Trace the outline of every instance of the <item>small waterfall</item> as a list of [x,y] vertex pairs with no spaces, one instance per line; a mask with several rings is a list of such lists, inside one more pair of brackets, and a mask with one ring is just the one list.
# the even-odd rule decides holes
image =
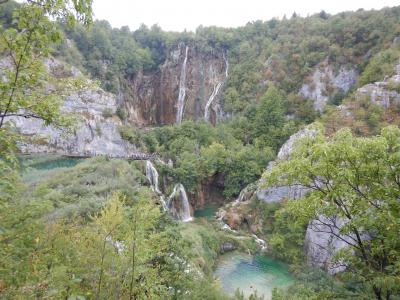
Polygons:
[[153,191],[159,194],[161,193],[159,189],[159,185],[158,178],[159,180],[159,175],[157,171],[154,166],[150,160],[147,160],[146,163],[146,176],[150,184]]
[[162,204],[164,210],[167,211],[167,206],[166,204],[164,195],[162,193],[159,188],[159,175],[156,169],[150,160],[146,160],[146,176],[151,186],[151,188],[155,193],[159,195],[161,204]]
[[206,104],[205,109],[205,115],[204,117],[207,122],[209,120],[210,112],[210,106],[212,103],[214,99],[218,93],[220,88],[221,88],[222,84],[221,82],[216,85],[214,85],[214,88],[212,93],[209,98],[209,99]]
[[261,250],[265,250],[267,249],[267,245],[266,241],[263,240],[258,237],[258,236],[254,234],[252,235],[255,241],[261,248]]
[[239,195],[237,199],[234,201],[238,203],[243,202],[247,193],[247,187],[241,190]]
[[179,93],[177,107],[176,122],[177,124],[181,124],[183,116],[185,100],[186,92],[186,70],[188,54],[189,47],[187,46],[186,45],[185,53],[185,57],[182,65],[180,78],[179,87]]
[[[176,184],[171,194],[168,199],[168,208],[171,213],[180,220],[184,222],[188,222],[192,220],[192,218],[190,212],[190,207],[187,195],[185,189],[183,185],[179,183],[180,184]],[[175,199],[179,199],[178,208],[176,205]]]
[[[147,160],[145,169],[147,178],[150,184],[152,191],[156,193],[159,197],[164,210],[172,214],[178,219],[184,222],[192,221],[192,218],[190,212],[190,207],[187,195],[184,186],[180,183],[175,185],[173,191],[166,201],[166,198],[160,190],[159,185],[159,175],[156,169],[150,160]],[[176,199],[180,200],[176,203]]]

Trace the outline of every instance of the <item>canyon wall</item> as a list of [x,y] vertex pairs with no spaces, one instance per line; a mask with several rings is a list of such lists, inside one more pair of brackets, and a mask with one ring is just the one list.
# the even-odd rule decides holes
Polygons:
[[221,51],[206,53],[200,51],[192,44],[180,43],[169,52],[165,61],[157,71],[147,72],[140,72],[135,76],[127,80],[123,102],[128,114],[129,121],[140,126],[174,124],[186,119],[196,120],[205,119],[215,124],[225,116],[220,102],[223,92],[223,86],[229,74],[229,65],[225,53]]

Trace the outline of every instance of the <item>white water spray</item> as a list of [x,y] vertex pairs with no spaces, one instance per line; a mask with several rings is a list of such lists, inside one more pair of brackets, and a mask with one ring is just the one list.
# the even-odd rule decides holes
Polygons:
[[[176,184],[171,194],[168,199],[168,206],[169,210],[174,212],[173,210],[175,210],[175,213],[176,217],[183,222],[188,222],[192,220],[192,218],[190,212],[190,207],[187,195],[185,189],[183,185],[179,183],[180,184]],[[174,199],[179,199],[180,201],[179,206],[181,207],[175,209],[174,205]]]
[[223,53],[223,60],[224,58],[226,68],[225,69],[225,75],[226,79],[228,77],[229,63],[227,58],[226,57],[225,53]]
[[146,160],[146,176],[151,186],[151,188],[155,193],[159,195],[161,204],[162,204],[164,210],[167,211],[168,209],[166,204],[164,195],[162,193],[159,188],[159,175],[156,169],[150,160]]
[[263,250],[263,251],[267,249],[267,244],[265,240],[259,238],[257,235],[254,234],[252,235],[256,243],[260,246],[261,250]]
[[150,160],[147,160],[146,163],[146,176],[150,184],[153,191],[159,194],[160,193],[161,193],[159,189],[159,183],[158,178],[159,180],[159,175],[157,171],[154,166]]
[[210,116],[210,106],[218,93],[220,88],[221,88],[222,84],[221,82],[216,85],[214,85],[214,87],[213,91],[208,100],[205,107],[205,115],[204,117],[206,121],[208,121]]
[[[223,81],[221,82],[216,83],[218,84],[214,84],[213,91],[208,100],[206,104],[205,109],[204,119],[207,121],[209,121],[210,115],[210,107],[218,93],[224,82]],[[222,55],[225,62],[225,79],[228,77],[229,63],[226,57],[225,53],[222,54]]]
[[176,122],[177,124],[181,124],[183,116],[185,102],[186,92],[186,70],[188,54],[189,47],[187,46],[186,45],[185,53],[185,57],[182,65],[180,78],[179,87],[179,91],[177,107]]

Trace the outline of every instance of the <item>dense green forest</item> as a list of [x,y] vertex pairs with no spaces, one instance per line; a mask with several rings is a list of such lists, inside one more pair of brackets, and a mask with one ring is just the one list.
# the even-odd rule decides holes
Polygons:
[[[372,102],[370,95],[361,99],[354,89],[394,76],[400,56],[400,7],[371,11],[361,10],[330,15],[323,12],[304,18],[294,14],[289,18],[252,22],[238,28],[198,27],[195,32],[166,32],[156,25],[131,31],[128,27],[114,28],[106,21],[93,21],[91,0],[40,0],[21,3],[0,0],[0,76],[0,299],[246,299],[239,290],[231,295],[224,294],[214,274],[220,256],[229,248],[253,254],[260,251],[258,236],[267,240],[266,254],[288,264],[295,282],[287,288],[272,290],[272,299],[400,299],[400,214],[400,103],[385,107]],[[20,155],[19,148],[26,140],[11,123],[6,123],[8,116],[43,120],[46,125],[71,130],[78,119],[61,111],[63,100],[69,93],[87,88],[89,78],[114,96],[125,95],[128,82],[140,73],[153,74],[162,68],[170,51],[182,42],[205,54],[224,53],[229,61],[229,75],[223,88],[222,105],[228,117],[218,124],[187,120],[181,124],[144,128],[127,121],[125,107],[119,103],[116,113],[102,112],[105,118],[118,118],[120,136],[143,153],[157,153],[159,159],[153,162],[160,176],[162,192],[149,185],[145,163],[138,161],[101,157],[68,159],[50,155]],[[163,208],[161,195],[175,195],[174,183],[182,183],[189,195],[196,198],[205,186],[214,188],[218,205],[236,212],[237,230],[227,230],[214,218],[198,218],[189,223],[179,222]],[[322,216],[334,216],[344,220],[340,227],[330,227],[348,245],[333,255],[333,261],[344,266],[343,271],[333,275],[307,264],[305,237],[310,221]],[[319,65],[330,65],[335,71],[343,67],[355,68],[359,81],[347,92],[331,87],[328,104],[322,111],[315,111],[312,100],[298,94],[300,89]],[[257,198],[256,189],[299,184],[311,190],[302,200],[268,203]],[[79,69],[83,76],[70,79],[51,77],[43,61],[53,57]],[[297,143],[289,159],[272,163],[282,145],[294,134],[307,126],[318,133]],[[242,203],[231,204],[246,187],[252,194]],[[400,90],[398,82],[388,82],[385,88],[397,95]],[[248,299],[263,299],[255,291]],[[345,114],[340,114],[338,108],[345,108]]]

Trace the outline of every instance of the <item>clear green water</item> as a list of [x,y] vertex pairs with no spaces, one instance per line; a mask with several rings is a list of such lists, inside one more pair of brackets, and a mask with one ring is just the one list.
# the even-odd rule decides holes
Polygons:
[[23,169],[32,168],[38,170],[50,170],[58,168],[66,168],[73,167],[83,160],[79,158],[75,158],[65,157],[57,155],[30,155],[32,156],[22,157],[21,160]]
[[64,168],[73,167],[83,160],[82,159],[76,158],[59,158],[59,159],[43,162],[33,165],[32,167],[39,170],[49,170],[57,168]]
[[204,218],[211,219],[215,217],[215,214],[219,208],[220,207],[214,204],[207,204],[203,207],[205,208],[199,209],[194,211],[194,217],[197,218]]
[[219,259],[215,273],[215,277],[219,278],[223,291],[232,296],[238,288],[247,297],[256,291],[259,296],[263,295],[265,299],[270,299],[274,287],[285,288],[295,281],[288,271],[288,267],[286,264],[263,255],[256,255],[254,256],[241,253],[232,252],[224,255]]
[[64,157],[59,155],[46,154],[26,155],[19,157],[20,163],[21,168],[20,169],[22,180],[26,183],[30,184],[34,184],[46,179],[52,176],[54,176],[54,172],[57,172],[63,170],[62,168],[69,168],[73,167],[84,160],[84,159]]

